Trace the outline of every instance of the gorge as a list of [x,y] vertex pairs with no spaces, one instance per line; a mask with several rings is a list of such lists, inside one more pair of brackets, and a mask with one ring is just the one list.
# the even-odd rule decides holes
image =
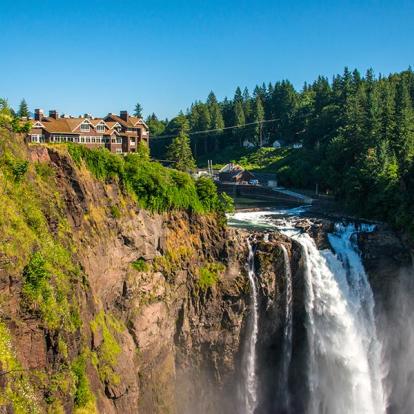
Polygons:
[[115,177],[97,178],[84,161],[78,163],[66,149],[49,146],[21,147],[6,151],[10,161],[28,161],[26,174],[15,183],[6,175],[7,162],[1,175],[2,239],[0,261],[1,320],[0,359],[0,412],[103,413],[239,413],[243,414],[322,413],[376,413],[407,414],[413,412],[413,360],[410,353],[414,338],[412,316],[413,270],[410,250],[387,226],[304,218],[305,208],[234,213],[226,224],[221,215],[214,212],[202,214],[181,209],[157,213],[139,207],[134,197],[123,189]]

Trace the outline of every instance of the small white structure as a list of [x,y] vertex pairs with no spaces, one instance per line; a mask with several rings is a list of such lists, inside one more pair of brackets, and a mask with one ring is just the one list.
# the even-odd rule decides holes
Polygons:
[[272,147],[275,148],[280,148],[282,147],[282,143],[278,140],[277,140],[273,142]]
[[294,143],[293,146],[294,149],[299,149],[303,147],[303,144],[298,142],[296,143]]

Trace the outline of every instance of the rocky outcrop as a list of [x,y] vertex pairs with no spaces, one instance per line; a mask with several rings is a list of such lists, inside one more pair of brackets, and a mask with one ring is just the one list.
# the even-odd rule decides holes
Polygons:
[[390,229],[387,225],[381,224],[376,226],[375,230],[371,232],[358,233],[358,245],[360,249],[365,269],[369,277],[377,303],[386,306],[390,295],[390,290],[398,278],[402,270],[412,266],[412,259],[410,250],[402,241],[395,232]]
[[[94,396],[88,403],[89,412],[109,413],[239,413],[240,393],[243,387],[242,364],[250,310],[250,287],[246,275],[247,233],[224,226],[220,217],[179,212],[155,214],[143,210],[114,182],[105,183],[94,179],[86,168],[76,166],[63,150],[34,146],[29,155],[32,162],[49,166],[54,171],[50,176],[51,187],[56,188],[59,212],[66,224],[64,231],[70,235],[73,262],[79,267],[80,278],[68,281],[79,320],[76,329],[65,330],[47,327],[37,313],[25,307],[22,298],[22,275],[3,272],[0,279],[0,294],[7,299],[2,307],[18,361],[25,370],[35,370],[43,381],[30,379],[41,412],[59,407],[69,414],[80,405],[78,391],[87,384]],[[263,275],[260,279],[263,321],[275,317],[270,309],[279,307],[278,296],[283,287],[283,266],[278,245],[283,242],[298,261],[298,252],[286,238],[273,236],[269,241],[257,241]],[[62,232],[62,223],[47,211],[49,232],[56,235]],[[262,346],[268,346],[269,340],[265,338]]]

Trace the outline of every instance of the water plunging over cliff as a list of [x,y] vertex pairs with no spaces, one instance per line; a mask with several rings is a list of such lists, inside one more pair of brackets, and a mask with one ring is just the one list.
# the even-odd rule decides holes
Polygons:
[[[315,241],[306,233],[296,229],[289,218],[272,220],[270,212],[255,212],[236,214],[236,225],[250,223],[261,228],[275,228],[298,242],[303,248],[305,322],[307,342],[306,363],[303,369],[303,379],[308,383],[308,393],[305,411],[310,414],[385,414],[387,409],[387,397],[383,387],[384,377],[382,357],[382,347],[377,334],[374,310],[374,297],[354,239],[358,231],[373,231],[372,226],[336,225],[333,234],[327,234],[332,250],[318,250]],[[286,296],[283,320],[283,363],[275,374],[279,379],[275,395],[279,412],[290,413],[288,380],[292,354],[292,286],[288,254],[282,246],[285,262]],[[253,332],[252,338],[257,336],[257,332]],[[256,373],[260,379],[260,372]]]
[[307,325],[307,332],[309,348],[308,363],[308,379],[310,394],[309,413],[314,414],[348,413],[353,414],[383,414],[386,409],[384,392],[382,386],[380,345],[377,337],[373,312],[374,303],[371,289],[368,283],[361,261],[350,240],[350,236],[355,231],[346,227],[329,237],[337,255],[329,251],[319,251],[309,235],[302,234],[296,238],[302,245],[305,258],[306,308],[308,320]]
[[253,414],[257,404],[257,389],[256,366],[256,348],[258,332],[258,290],[257,292],[254,258],[254,248],[249,240],[247,240],[249,252],[247,266],[248,264],[248,276],[251,288],[252,311],[251,322],[251,330],[249,335],[247,352],[246,365],[245,409],[247,414]]
[[282,405],[283,410],[289,411],[289,395],[288,384],[289,370],[292,354],[292,283],[292,279],[289,256],[285,246],[282,243],[281,247],[283,252],[285,275],[284,273],[286,287],[285,288],[285,306],[283,338],[283,358],[280,376],[279,386],[280,388],[279,393],[281,400],[280,404]]

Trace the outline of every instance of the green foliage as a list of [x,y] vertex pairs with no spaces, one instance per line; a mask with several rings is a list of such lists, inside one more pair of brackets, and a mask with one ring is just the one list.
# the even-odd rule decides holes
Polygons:
[[62,272],[62,268],[75,273],[75,268],[70,263],[70,257],[67,251],[62,248],[57,247],[52,251],[43,250],[43,253],[38,251],[32,255],[28,263],[23,270],[23,283],[22,292],[27,304],[32,311],[39,313],[49,329],[56,329],[60,327],[69,331],[74,331],[80,326],[76,316],[76,308],[73,307],[68,300],[69,287],[66,274]]
[[9,155],[5,157],[5,166],[8,167],[8,168],[12,175],[15,181],[18,182],[22,180],[22,179],[25,175],[27,173],[29,164],[27,160],[20,159]]
[[95,397],[91,390],[88,378],[86,372],[86,368],[87,360],[86,353],[82,353],[72,362],[71,367],[72,372],[75,380],[75,395],[74,393],[75,406],[78,408],[87,407],[90,403],[94,403]]
[[[79,278],[79,267],[72,262],[73,243],[64,212],[61,208],[62,202],[57,191],[52,167],[36,163],[34,169],[25,158],[20,146],[10,139],[10,133],[0,129],[0,140],[3,150],[0,160],[0,209],[2,213],[0,217],[0,249],[2,253],[4,266],[11,275],[22,278],[21,305],[40,318],[47,330],[60,328],[72,332],[81,326],[77,309],[77,302],[72,290],[74,286],[71,282]],[[52,233],[47,225],[49,221],[56,224],[56,234]]]
[[6,99],[0,98],[0,127],[3,128],[9,128],[11,123],[13,119],[13,115],[11,110]]
[[0,368],[5,374],[2,373],[2,387],[0,395],[0,409],[6,405],[11,405],[14,413],[19,414],[36,414],[41,412],[39,408],[35,397],[34,392],[29,380],[28,374],[17,360],[12,342],[10,333],[5,323],[0,320]]
[[27,103],[24,98],[22,100],[19,105],[19,108],[17,114],[20,118],[25,117],[27,118],[29,115],[29,111]]
[[151,138],[159,136],[163,134],[166,128],[166,122],[159,120],[155,114],[153,112],[153,114],[149,116],[146,120],[146,122],[148,126]]
[[141,103],[137,103],[135,106],[134,111],[134,116],[141,118],[142,118],[143,114],[143,109],[141,105],[139,104]]
[[119,219],[121,216],[121,212],[118,206],[116,205],[112,205],[110,208],[111,216],[116,219]]
[[122,181],[124,177],[124,163],[121,157],[111,153],[106,148],[101,148],[94,150],[90,150],[84,146],[73,144],[68,144],[68,149],[71,156],[79,166],[83,160],[88,168],[97,179],[108,180],[118,178]]
[[83,162],[95,177],[102,180],[117,180],[124,189],[134,194],[141,207],[154,212],[161,212],[182,209],[202,213],[212,212],[216,211],[220,212],[224,211],[224,204],[220,203],[214,183],[207,194],[214,202],[207,200],[206,196],[201,200],[200,186],[186,173],[164,167],[158,163],[150,161],[140,154],[129,154],[125,157],[121,157],[104,149],[91,150],[76,144],[68,145],[70,154],[77,165],[81,166]]
[[[317,184],[320,191],[334,194],[352,213],[387,221],[401,229],[412,228],[414,221],[412,214],[411,194],[405,190],[411,186],[411,172],[414,159],[414,73],[411,68],[402,72],[376,78],[371,68],[362,76],[357,70],[351,71],[345,67],[343,74],[334,76],[332,82],[320,75],[312,84],[307,84],[298,92],[289,81],[285,80],[267,85],[256,86],[252,96],[238,87],[232,100],[225,99],[218,103],[225,127],[222,131],[191,135],[191,143],[197,159],[204,165],[209,158],[217,164],[224,164],[234,160],[249,169],[276,173],[280,185],[315,189]],[[212,108],[215,103],[215,96],[211,93],[206,103],[196,102],[191,105],[187,118],[190,124],[190,132],[203,131],[211,128]],[[255,144],[260,144],[260,135],[268,145],[279,139],[284,147],[278,151],[271,148],[255,150],[242,149],[244,138]],[[303,149],[288,149],[296,142],[303,144]],[[261,119],[272,120],[258,126]],[[156,146],[157,152],[162,154],[162,148]]]
[[198,269],[198,277],[197,284],[200,289],[204,291],[212,287],[217,283],[225,269],[225,267],[222,263],[216,262],[212,262]]
[[196,182],[196,186],[198,197],[203,205],[205,210],[210,211],[218,211],[224,213],[232,212],[234,208],[233,200],[227,194],[223,193],[218,196],[216,184],[210,178],[206,177],[200,177]]
[[175,169],[182,171],[193,171],[196,167],[194,158],[191,150],[190,143],[188,136],[181,131],[178,136],[174,138],[172,142],[168,148],[167,155],[168,160],[172,161]]
[[39,177],[40,177],[45,180],[47,180],[53,177],[54,175],[54,171],[52,167],[48,164],[47,163],[37,162],[35,165],[35,170]]
[[140,258],[131,263],[131,264],[134,269],[140,272],[145,272],[149,270],[149,267],[145,260],[146,259]]
[[118,358],[118,356],[121,352],[121,348],[116,339],[115,334],[124,331],[124,326],[111,315],[107,314],[101,310],[90,324],[92,332],[96,334],[99,329],[102,335],[102,342],[92,356],[92,361],[98,372],[102,382],[116,385],[120,383],[120,378],[114,371]]

